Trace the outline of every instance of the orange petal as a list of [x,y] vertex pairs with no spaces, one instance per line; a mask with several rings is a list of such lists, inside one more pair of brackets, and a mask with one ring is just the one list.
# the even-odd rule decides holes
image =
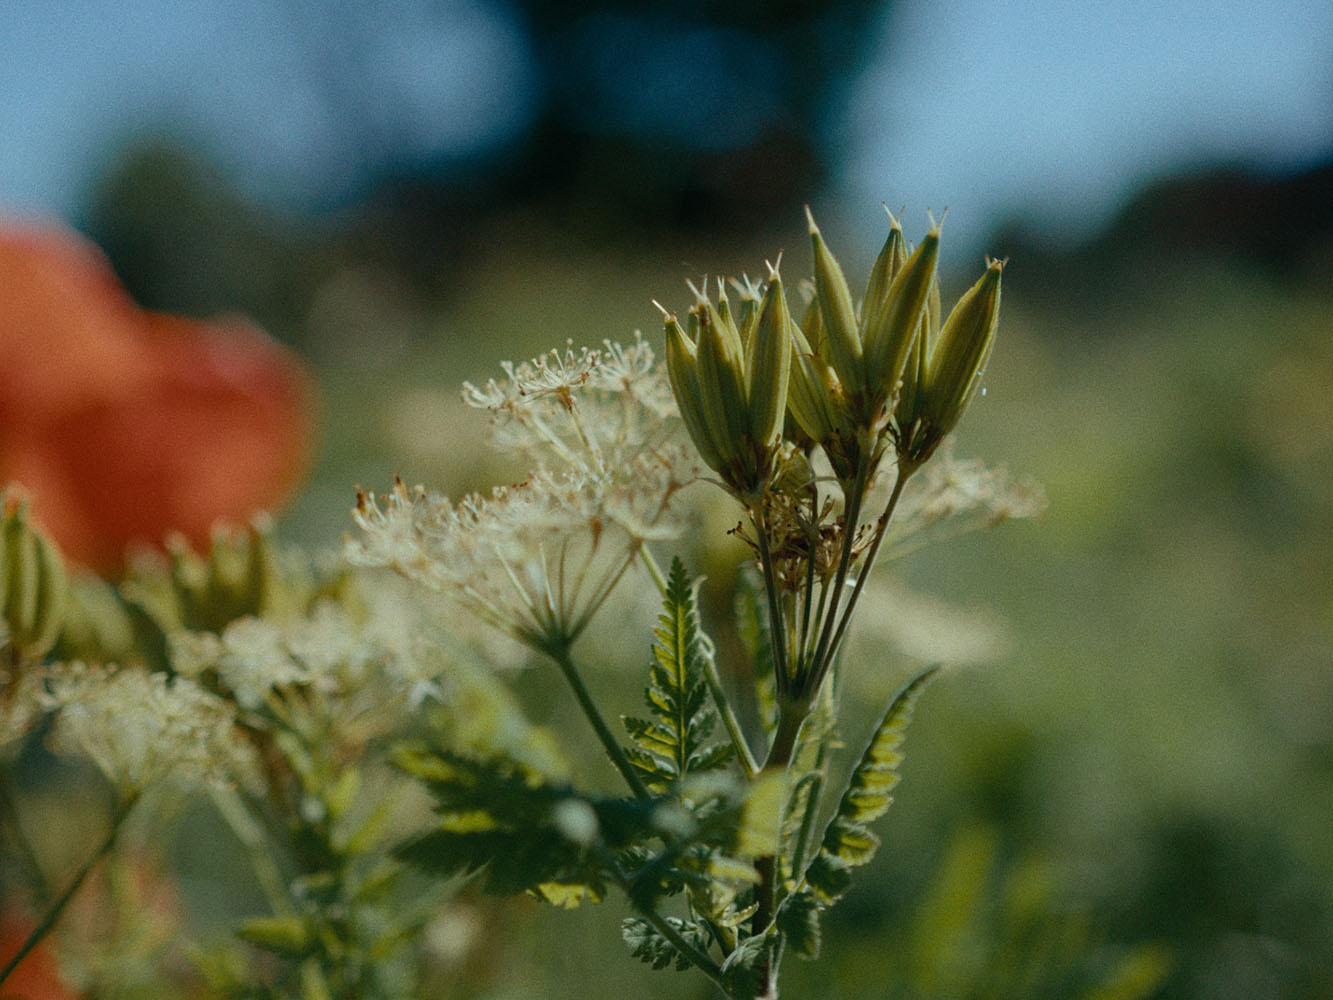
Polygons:
[[69,559],[112,574],[121,568],[127,545],[159,545],[168,533],[178,531],[203,546],[215,520],[244,521],[258,511],[283,505],[303,480],[312,456],[315,404],[314,384],[298,357],[241,319],[209,323],[139,310],[125,294],[96,250],[72,235],[28,230],[0,234],[0,403],[0,480],[17,480],[34,496],[34,511]]

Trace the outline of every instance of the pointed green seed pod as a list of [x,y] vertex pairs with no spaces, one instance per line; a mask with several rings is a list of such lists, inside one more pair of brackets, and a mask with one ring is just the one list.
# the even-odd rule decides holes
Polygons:
[[697,348],[701,408],[710,436],[719,447],[721,458],[724,464],[731,462],[736,456],[742,434],[748,432],[748,409],[745,388],[744,356],[738,333],[729,325],[724,323],[714,306],[705,300],[692,310],[698,317],[700,331]]
[[764,448],[773,448],[781,438],[789,389],[794,325],[789,312],[780,276],[776,267],[770,266],[769,280],[747,348],[746,369],[750,431],[753,441]]
[[0,523],[0,609],[8,636],[8,643],[22,660],[37,661],[50,650],[59,635],[68,591],[68,582],[63,560],[55,544],[31,524],[26,500],[10,506],[5,497],[0,497],[3,519]]
[[977,392],[994,344],[1000,307],[1003,261],[991,261],[982,277],[958,302],[945,322],[929,364],[923,402],[924,407],[941,437],[953,428]]
[[839,264],[826,245],[807,205],[806,210],[808,226],[813,245],[817,294],[826,330],[826,346],[829,361],[843,384],[850,386],[858,384],[863,350],[851,294],[844,274]]
[[906,245],[900,223],[885,206],[890,222],[890,231],[871,272],[862,309],[866,324],[884,308],[894,279],[901,270],[908,257]]
[[[835,423],[827,378],[834,377],[827,364],[812,347],[801,328],[792,328],[793,349],[788,394],[788,407],[799,428],[815,442],[822,444],[833,434]],[[812,304],[811,312],[818,314],[817,308]]]
[[938,339],[941,306],[938,274],[936,274],[928,294],[926,309],[918,326],[903,372],[901,393],[895,412],[895,418],[901,433],[911,428],[920,417],[921,389],[927,379],[928,363]]
[[699,382],[696,345],[685,333],[675,316],[659,306],[664,315],[666,342],[666,365],[670,384],[687,431],[705,463],[716,471],[722,466],[720,445],[712,439],[702,408],[702,395]]
[[939,251],[939,227],[935,225],[899,270],[883,299],[873,303],[868,298],[865,307],[866,324],[864,335],[866,385],[877,398],[888,398],[903,375],[903,370],[926,308],[931,285],[934,280]]

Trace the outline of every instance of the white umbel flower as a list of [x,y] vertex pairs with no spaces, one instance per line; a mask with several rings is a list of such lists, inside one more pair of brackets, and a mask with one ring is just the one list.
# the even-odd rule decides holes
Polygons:
[[59,750],[85,754],[126,797],[136,796],[171,778],[189,784],[205,782],[257,784],[258,765],[252,748],[235,725],[235,708],[190,679],[137,669],[70,663],[48,668],[42,707],[57,712],[52,744]]

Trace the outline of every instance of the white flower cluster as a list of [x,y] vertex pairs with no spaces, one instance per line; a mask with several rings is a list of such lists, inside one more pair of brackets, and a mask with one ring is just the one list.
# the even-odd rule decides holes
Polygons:
[[[504,361],[505,380],[490,379],[483,388],[465,382],[462,395],[466,404],[492,412],[492,436],[498,446],[519,449],[543,467],[553,459],[555,466],[599,476],[644,452],[660,447],[676,430],[678,413],[664,369],[657,364],[651,348],[638,333],[630,346],[606,341],[602,349],[568,347],[520,364]],[[681,462],[683,454],[671,458]]]
[[677,536],[681,528],[671,509],[671,498],[682,485],[666,466],[644,462],[640,478],[613,479],[574,474],[533,473],[523,484],[495,488],[489,496],[471,494],[456,502],[418,487],[409,489],[400,482],[384,497],[363,493],[353,515],[363,534],[347,542],[346,555],[353,564],[391,567],[419,583],[459,599],[489,623],[525,641],[577,636],[606,598],[647,539]]
[[497,442],[526,451],[539,465],[523,483],[453,500],[399,483],[385,496],[363,493],[353,514],[362,534],[348,543],[344,552],[353,564],[391,567],[421,584],[460,599],[485,621],[532,645],[569,640],[582,632],[647,540],[679,536],[684,527],[672,501],[681,488],[696,478],[698,469],[682,445],[668,440],[680,426],[667,380],[650,347],[638,337],[631,346],[607,343],[604,350],[557,351],[523,364],[504,363],[506,379],[463,388],[466,402],[491,411]]
[[917,474],[899,504],[889,538],[889,555],[900,555],[917,549],[930,542],[976,529],[994,526],[1008,520],[1038,518],[1048,506],[1044,490],[1031,480],[1014,480],[1004,467],[991,467],[978,460],[961,460],[954,457],[947,444]]
[[[210,670],[222,687],[240,708],[250,713],[264,705],[275,691],[299,689],[333,697],[357,696],[383,683],[380,701],[394,700],[426,680],[438,665],[424,640],[422,623],[416,620],[416,606],[404,600],[380,599],[382,588],[354,615],[332,600],[318,602],[307,615],[284,623],[250,616],[234,620],[219,634],[204,632],[178,632],[169,638],[170,659],[176,672],[197,679]],[[432,664],[423,671],[424,660]]]
[[258,766],[254,751],[237,727],[234,706],[191,680],[136,668],[66,663],[47,668],[41,706],[56,713],[53,743],[55,749],[85,754],[125,796],[135,796],[164,781],[239,783],[254,787],[258,782]]

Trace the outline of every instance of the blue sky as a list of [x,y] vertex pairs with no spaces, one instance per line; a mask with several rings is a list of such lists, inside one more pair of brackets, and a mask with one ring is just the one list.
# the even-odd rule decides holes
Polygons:
[[944,0],[903,4],[883,20],[876,46],[885,58],[869,69],[855,90],[837,136],[845,151],[839,177],[847,201],[886,199],[892,209],[948,206],[950,235],[970,239],[994,222],[995,212],[1018,211],[1035,228],[1069,241],[1085,235],[1145,178],[1195,164],[1229,160],[1275,169],[1295,168],[1333,152],[1333,4],[1327,0],[1178,2],[1170,0],[1115,0],[1111,2]]
[[[969,246],[1003,214],[1018,211],[1036,227],[1070,240],[1085,234],[1143,179],[1187,165],[1224,160],[1291,168],[1333,152],[1333,4],[1323,0],[1280,2],[1125,0],[1114,2],[904,0],[880,20],[866,71],[828,116],[828,146],[836,155],[833,201],[862,217],[865,202],[908,206],[909,221],[948,206],[950,235]],[[318,54],[321,38],[290,18],[290,6],[261,0],[140,0],[132,5],[89,0],[0,1],[0,212],[71,216],[125,134],[164,126],[201,144],[253,193],[279,202],[313,196],[310,163],[321,163],[326,185],[358,167],[336,143],[338,111],[312,90],[295,53]],[[389,137],[411,136],[424,153],[477,149],[513,136],[532,116],[522,28],[502,1],[459,0],[434,20],[410,16],[410,1],[375,6],[376,41],[360,55],[392,94]]]

